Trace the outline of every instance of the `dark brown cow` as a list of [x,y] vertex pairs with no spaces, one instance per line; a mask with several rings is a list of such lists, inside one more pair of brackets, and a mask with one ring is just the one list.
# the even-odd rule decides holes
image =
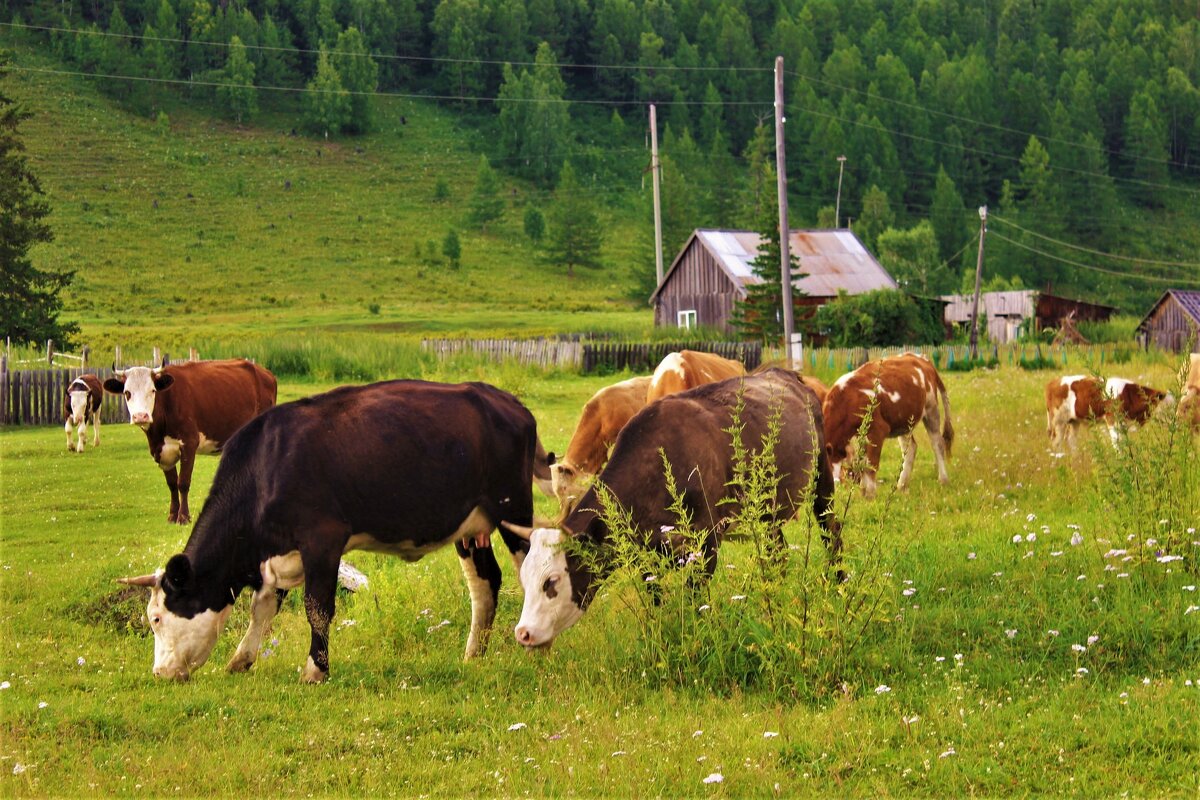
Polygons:
[[[226,443],[211,490],[183,553],[173,556],[159,573],[121,581],[152,588],[147,614],[155,635],[154,675],[182,680],[206,661],[241,590],[252,588],[249,628],[227,667],[232,672],[249,670],[286,592],[304,583],[304,605],[311,628],[310,652],[301,678],[306,682],[324,681],[329,671],[328,638],[334,614],[339,559],[345,551],[360,549],[396,555],[411,562],[454,542],[471,596],[472,616],[465,657],[483,654],[493,619],[502,576],[487,537],[502,519],[528,526],[532,520],[532,468],[537,442],[536,424],[530,412],[512,395],[483,383],[452,385],[413,381],[390,382],[346,387],[272,408],[250,421]],[[518,567],[528,544],[508,531],[500,531]]]
[[[652,548],[674,553],[678,544],[669,533],[678,522],[671,510],[672,498],[667,488],[660,448],[670,464],[674,479],[694,526],[706,534],[702,555],[707,572],[712,575],[722,529],[737,512],[736,502],[721,502],[730,497],[735,465],[729,426],[740,402],[743,443],[749,450],[759,450],[776,409],[780,415],[779,439],[774,454],[780,477],[776,497],[778,513],[774,521],[778,527],[795,514],[811,480],[816,483],[812,510],[830,538],[827,542],[831,562],[836,564],[841,545],[836,522],[830,515],[833,484],[823,444],[821,411],[814,394],[789,371],[770,369],[753,375],[705,385],[652,402],[625,426],[598,480],[628,514],[638,534]],[[520,571],[526,599],[515,636],[526,647],[544,647],[583,615],[603,576],[590,573],[574,554],[560,546],[568,536],[603,544],[612,535],[596,509],[600,507],[596,487],[591,487],[558,529],[530,530],[530,551]]]
[[1109,378],[1105,381],[1093,376],[1075,375],[1052,379],[1046,386],[1047,431],[1053,450],[1060,451],[1065,444],[1073,451],[1076,446],[1075,439],[1079,427],[1096,419],[1103,419],[1115,445],[1120,437],[1120,423],[1124,421],[1132,426],[1144,424],[1159,403],[1168,396],[1164,392],[1120,378]]
[[608,454],[621,430],[630,419],[646,406],[651,376],[631,378],[601,389],[585,404],[580,420],[569,443],[564,457],[551,467],[553,494],[558,497],[563,512],[569,511],[583,492],[586,482],[602,469],[608,458]]
[[[98,446],[100,439],[101,406],[103,398],[103,385],[95,374],[84,374],[75,379],[68,387],[64,395],[64,408],[66,443],[68,451],[84,452],[87,426],[89,419],[93,426],[93,447]],[[73,427],[77,427],[77,444],[73,443]]]
[[119,371],[103,385],[108,392],[124,395],[130,414],[130,423],[141,427],[146,434],[151,455],[163,471],[171,496],[168,521],[184,524],[190,521],[188,494],[196,454],[219,453],[223,443],[246,422],[276,404],[276,379],[269,371],[246,360],[180,362],[157,369],[135,367]]
[[746,374],[744,364],[711,353],[687,350],[669,353],[660,363],[653,374],[647,393],[647,404],[665,396],[690,389],[707,383],[719,381]]
[[[830,389],[823,404],[826,444],[836,479],[842,479],[844,462],[853,460],[858,433],[869,408],[874,404],[874,409],[866,431],[867,463],[861,476],[862,491],[867,498],[873,497],[877,490],[876,478],[884,441],[888,438],[899,437],[903,456],[903,466],[897,484],[897,489],[904,490],[909,482],[915,458],[916,442],[912,432],[919,421],[923,422],[930,438],[941,484],[949,481],[945,462],[951,451],[954,433],[951,421],[949,398],[939,374],[928,359],[913,353],[871,361],[843,376]],[[939,415],[939,396],[944,414]]]

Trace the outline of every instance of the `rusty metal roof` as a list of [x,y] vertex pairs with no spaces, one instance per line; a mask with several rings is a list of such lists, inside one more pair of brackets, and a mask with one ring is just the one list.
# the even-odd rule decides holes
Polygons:
[[[789,235],[789,247],[799,264],[798,274],[805,274],[793,284],[810,297],[835,297],[841,289],[853,296],[877,289],[897,289],[898,285],[851,231],[844,229],[831,230],[792,230]],[[757,256],[761,236],[755,231],[697,229],[677,256],[663,282],[664,287],[683,254],[693,241],[697,241],[708,250],[734,283],[740,287],[760,281],[753,273],[752,263]]]

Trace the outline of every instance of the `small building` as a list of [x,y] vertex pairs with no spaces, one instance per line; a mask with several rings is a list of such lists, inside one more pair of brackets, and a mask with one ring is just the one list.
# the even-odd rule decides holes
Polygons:
[[[753,272],[752,263],[757,257],[761,236],[753,231],[699,229],[694,231],[673,261],[650,300],[655,310],[655,326],[691,327],[704,326],[732,332],[731,320],[735,302],[746,298],[746,285],[762,282]],[[897,283],[866,249],[856,235],[845,229],[831,230],[792,230],[789,235],[790,252],[797,259],[802,277],[794,279],[796,313],[798,318],[805,314],[803,307],[815,308],[835,298],[841,290],[853,296],[877,289],[897,289]]]
[[[985,319],[987,336],[991,341],[1002,344],[1018,338],[1023,327],[1033,326],[1032,331],[1061,327],[1065,319],[1071,318],[1074,322],[1089,321],[1106,321],[1117,311],[1115,307],[1066,298],[1034,290],[981,292],[979,312],[983,331]],[[970,325],[974,299],[974,295],[944,295],[943,299],[949,301],[945,311],[945,321],[948,328]]]
[[1138,325],[1137,332],[1144,343],[1151,342],[1161,349],[1181,352],[1190,345],[1193,352],[1200,352],[1200,291],[1171,289],[1163,294]]

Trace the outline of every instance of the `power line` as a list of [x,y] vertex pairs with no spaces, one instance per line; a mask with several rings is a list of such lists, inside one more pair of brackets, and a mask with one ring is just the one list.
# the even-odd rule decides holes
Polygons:
[[[388,60],[497,66],[505,65],[535,67],[552,67],[560,69],[573,69],[682,72],[772,72],[772,67],[723,66],[719,67],[662,65],[579,64],[565,62],[541,63],[534,61],[519,61],[492,59],[472,59],[375,53],[363,53],[326,49],[326,54],[359,58],[366,57],[379,60]],[[8,22],[0,22],[5,27],[80,35],[94,35],[134,40],[231,48],[231,43],[213,41],[119,33],[98,30],[69,28]],[[246,49],[289,53],[320,54],[320,49],[272,46],[242,43]]]
[[1133,273],[1115,271],[1082,263],[1055,255],[1025,244],[993,231],[989,231],[989,235],[1000,239],[1020,248],[1044,257],[1079,268],[1131,280],[1170,284],[1193,284],[1200,285],[1200,280],[1190,279],[1178,279],[1141,275]]
[[1149,259],[1109,253],[1073,244],[1030,230],[1019,225],[991,212],[988,217],[1035,237],[1068,248],[1107,258],[1149,265],[1166,266],[1175,266],[1196,269],[1200,269],[1200,262],[1185,262]]

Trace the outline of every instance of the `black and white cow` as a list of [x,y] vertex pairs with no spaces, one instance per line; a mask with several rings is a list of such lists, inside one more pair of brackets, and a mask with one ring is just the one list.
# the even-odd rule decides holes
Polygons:
[[[64,408],[66,444],[68,451],[84,452],[87,426],[90,419],[93,427],[93,447],[99,446],[100,436],[101,406],[103,398],[103,386],[98,377],[91,373],[78,376],[68,387],[64,396]],[[77,431],[77,444],[73,439]]]
[[[183,553],[173,556],[159,573],[121,581],[152,588],[147,614],[155,636],[154,675],[184,680],[207,659],[240,591],[252,589],[250,626],[228,666],[229,671],[249,670],[286,591],[304,584],[304,604],[311,629],[310,653],[301,678],[308,683],[324,681],[329,671],[328,646],[339,560],[345,551],[360,549],[394,554],[412,562],[451,542],[455,543],[472,601],[472,618],[466,658],[483,654],[494,617],[501,576],[489,536],[501,520],[532,523],[532,478],[537,439],[535,418],[514,396],[481,382],[455,385],[405,380],[342,388],[272,408],[250,421],[226,443],[210,492]],[[528,543],[507,531],[500,532],[518,568]]]
[[[729,430],[735,409],[739,404],[744,447],[759,451],[775,411],[779,412],[780,436],[774,452],[780,478],[776,491],[777,525],[794,516],[811,480],[815,483],[813,511],[824,530],[831,563],[837,563],[841,543],[838,525],[831,513],[833,482],[824,445],[821,406],[815,394],[792,372],[770,368],[759,373],[708,384],[657,400],[633,417],[620,432],[609,461],[597,479],[629,515],[640,540],[658,550],[673,551],[670,532],[676,524],[659,450],[665,455],[694,526],[707,532],[702,555],[709,575],[715,567],[720,531],[737,510],[735,502],[728,502],[736,465]],[[518,642],[528,648],[544,647],[583,615],[604,576],[593,573],[563,544],[569,536],[602,546],[612,535],[598,510],[597,488],[591,487],[558,528],[516,532],[530,534],[530,550],[520,571],[525,594],[523,612],[514,633]]]

